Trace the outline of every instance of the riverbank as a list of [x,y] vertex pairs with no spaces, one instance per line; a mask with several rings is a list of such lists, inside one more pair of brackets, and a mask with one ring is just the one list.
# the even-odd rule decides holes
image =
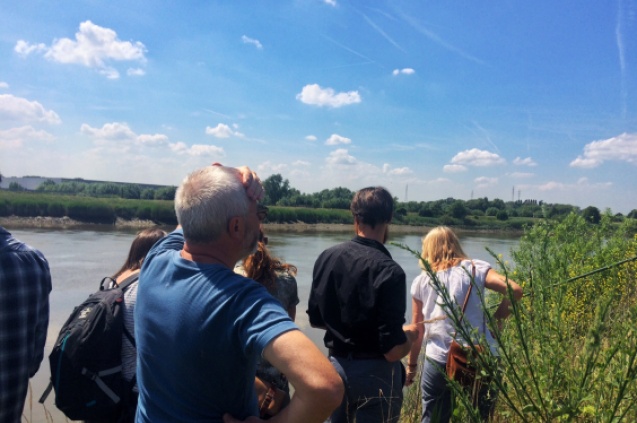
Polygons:
[[[69,229],[94,228],[130,230],[141,229],[157,226],[152,220],[143,220],[137,219],[127,220],[118,218],[114,224],[87,223],[71,219],[67,217],[30,217],[10,216],[8,217],[0,217],[0,226],[10,229]],[[309,224],[301,222],[294,223],[264,223],[265,232],[320,233],[330,232],[335,233],[353,233],[353,228],[351,224],[333,224],[323,223]],[[412,234],[423,235],[430,230],[431,226],[417,226],[392,224],[390,228],[391,233],[404,234]],[[523,234],[521,230],[505,230],[489,228],[460,228],[454,227],[455,231],[459,233],[497,233],[502,232]]]

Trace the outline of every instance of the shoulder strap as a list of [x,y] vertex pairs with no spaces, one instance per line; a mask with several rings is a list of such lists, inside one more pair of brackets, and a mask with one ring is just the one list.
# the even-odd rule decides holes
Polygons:
[[473,286],[475,282],[475,266],[472,260],[472,275],[469,288],[464,300],[462,308],[462,313],[464,314]]
[[138,280],[139,278],[140,271],[138,270],[132,274],[120,283],[118,285],[124,292],[128,287],[130,285],[134,282]]

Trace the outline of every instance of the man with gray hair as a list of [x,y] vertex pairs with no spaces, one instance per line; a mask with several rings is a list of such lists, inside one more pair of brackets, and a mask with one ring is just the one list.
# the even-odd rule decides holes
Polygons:
[[142,268],[135,312],[139,391],[138,422],[231,422],[259,415],[254,387],[257,358],[262,356],[288,377],[296,392],[291,403],[271,420],[321,422],[339,405],[343,392],[342,382],[328,361],[308,338],[301,333],[277,301],[258,283],[234,273],[234,264],[255,250],[260,234],[260,215],[256,200],[262,197],[263,189],[256,175],[247,168],[236,169],[220,166],[211,166],[192,172],[176,191],[175,208],[179,225],[174,232],[154,246],[146,258]]

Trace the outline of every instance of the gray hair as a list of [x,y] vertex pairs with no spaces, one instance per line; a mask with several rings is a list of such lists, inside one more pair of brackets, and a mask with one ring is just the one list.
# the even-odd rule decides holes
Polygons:
[[248,213],[250,201],[240,180],[240,173],[234,168],[218,166],[209,166],[196,170],[186,177],[177,190],[175,196],[175,210],[178,222],[182,226],[185,240],[192,243],[207,243],[217,240],[227,228],[228,220],[235,216],[244,216]]

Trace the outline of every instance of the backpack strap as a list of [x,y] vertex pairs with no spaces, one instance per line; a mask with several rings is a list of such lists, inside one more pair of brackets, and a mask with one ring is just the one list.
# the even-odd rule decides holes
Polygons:
[[132,274],[120,283],[116,285],[119,286],[124,292],[131,284],[139,279],[140,271],[138,270]]

